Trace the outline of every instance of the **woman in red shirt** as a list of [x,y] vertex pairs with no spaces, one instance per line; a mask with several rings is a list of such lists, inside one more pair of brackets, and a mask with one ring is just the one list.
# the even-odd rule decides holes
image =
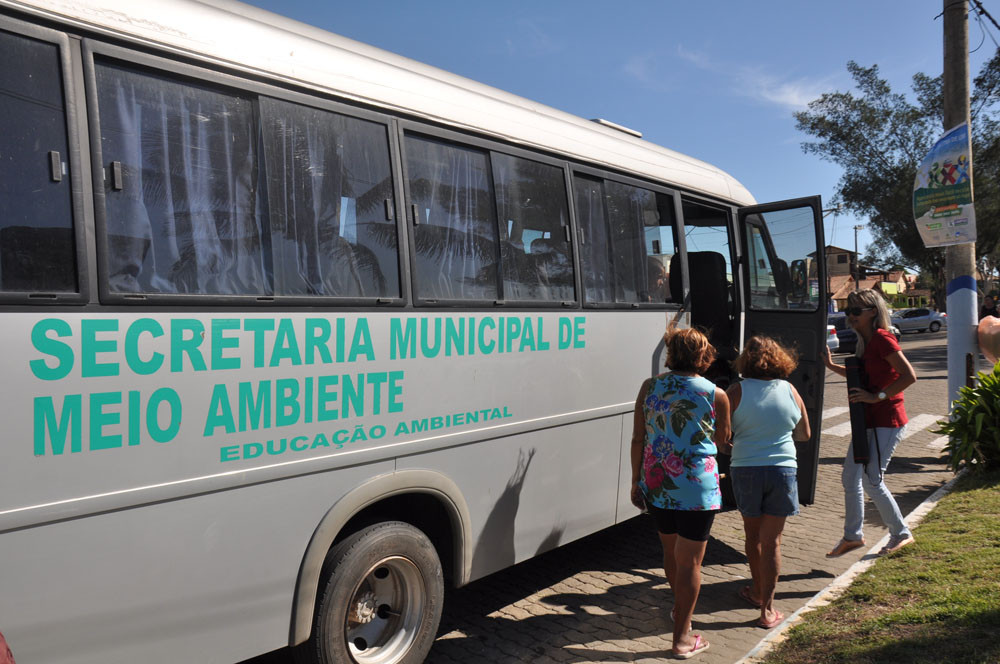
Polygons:
[[[915,371],[903,354],[898,343],[889,331],[890,319],[884,299],[875,290],[865,289],[850,293],[848,297],[847,321],[858,334],[856,355],[862,362],[868,389],[852,388],[849,394],[850,403],[866,403],[866,426],[869,445],[869,460],[867,464],[856,463],[849,448],[844,463],[842,477],[845,494],[845,525],[843,538],[826,556],[837,557],[863,546],[864,491],[872,500],[890,531],[889,541],[879,555],[895,552],[914,541],[895,500],[882,479],[894,449],[901,439],[908,419],[904,408],[902,392],[916,381]],[[846,376],[846,367],[834,364],[827,348],[825,365],[839,375]]]

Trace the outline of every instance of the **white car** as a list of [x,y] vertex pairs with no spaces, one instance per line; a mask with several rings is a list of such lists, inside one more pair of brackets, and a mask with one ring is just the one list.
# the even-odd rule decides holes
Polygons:
[[827,324],[827,337],[826,339],[828,347],[831,353],[837,351],[840,346],[840,342],[836,328],[833,324]]
[[896,312],[891,316],[891,321],[901,332],[914,331],[920,332],[929,331],[933,333],[947,327],[947,315],[928,308],[914,308]]

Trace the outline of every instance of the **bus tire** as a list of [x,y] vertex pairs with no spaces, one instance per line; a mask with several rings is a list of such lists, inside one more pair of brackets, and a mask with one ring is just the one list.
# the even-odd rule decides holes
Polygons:
[[369,526],[348,537],[331,548],[324,562],[310,639],[295,650],[296,660],[301,664],[418,664],[424,660],[433,643],[441,616],[444,591],[442,567],[434,546],[423,532],[406,523],[393,521]]

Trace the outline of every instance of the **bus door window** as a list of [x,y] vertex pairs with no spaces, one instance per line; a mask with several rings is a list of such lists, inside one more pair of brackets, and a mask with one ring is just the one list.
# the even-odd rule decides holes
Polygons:
[[279,295],[311,295],[335,297],[400,297],[396,226],[387,211],[392,209],[393,189],[386,126],[377,123],[264,97],[260,100],[269,201],[275,293]]
[[[643,215],[647,273],[646,299],[650,302],[657,303],[680,302],[682,295],[679,278],[680,270],[675,261],[677,241],[673,196],[657,193],[656,198],[656,206],[655,215],[645,210]],[[671,273],[673,263],[678,275],[674,280],[676,288],[671,284]]]
[[217,90],[193,81],[174,80],[108,63],[97,63],[96,70],[102,153],[106,174],[105,181],[109,284],[112,292],[231,295],[273,295],[271,267],[265,247],[269,242],[263,173],[259,157],[260,130],[253,99]]
[[712,370],[715,374],[713,378],[720,381],[731,374],[727,363],[736,357],[735,298],[731,253],[729,215],[727,211],[692,202],[685,201],[682,208],[683,212],[689,276],[691,325],[705,329],[720,358]]
[[67,119],[64,108],[63,83],[58,45],[0,31],[0,114],[4,119],[4,129],[0,138],[0,292],[74,292],[78,290],[68,157]]
[[414,266],[417,297],[427,300],[496,300],[498,296],[497,273],[498,250],[495,202],[490,184],[488,153],[407,134],[405,141],[409,199],[416,215],[413,236],[416,260]]
[[571,302],[575,300],[575,291],[571,248],[568,230],[568,206],[564,171],[558,167],[499,153],[491,153],[500,229],[501,260],[504,300]]
[[747,235],[748,275],[751,308],[758,310],[786,310],[791,309],[815,311],[818,306],[820,291],[815,260],[815,248],[813,211],[808,206],[749,215],[744,221]]

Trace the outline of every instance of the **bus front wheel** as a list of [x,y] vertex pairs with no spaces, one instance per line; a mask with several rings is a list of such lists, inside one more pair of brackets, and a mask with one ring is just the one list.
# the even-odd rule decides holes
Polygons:
[[297,660],[305,664],[416,664],[423,661],[433,642],[441,615],[444,587],[441,564],[433,545],[423,532],[403,522],[384,522],[367,527],[335,545],[326,556],[310,641],[296,649]]

